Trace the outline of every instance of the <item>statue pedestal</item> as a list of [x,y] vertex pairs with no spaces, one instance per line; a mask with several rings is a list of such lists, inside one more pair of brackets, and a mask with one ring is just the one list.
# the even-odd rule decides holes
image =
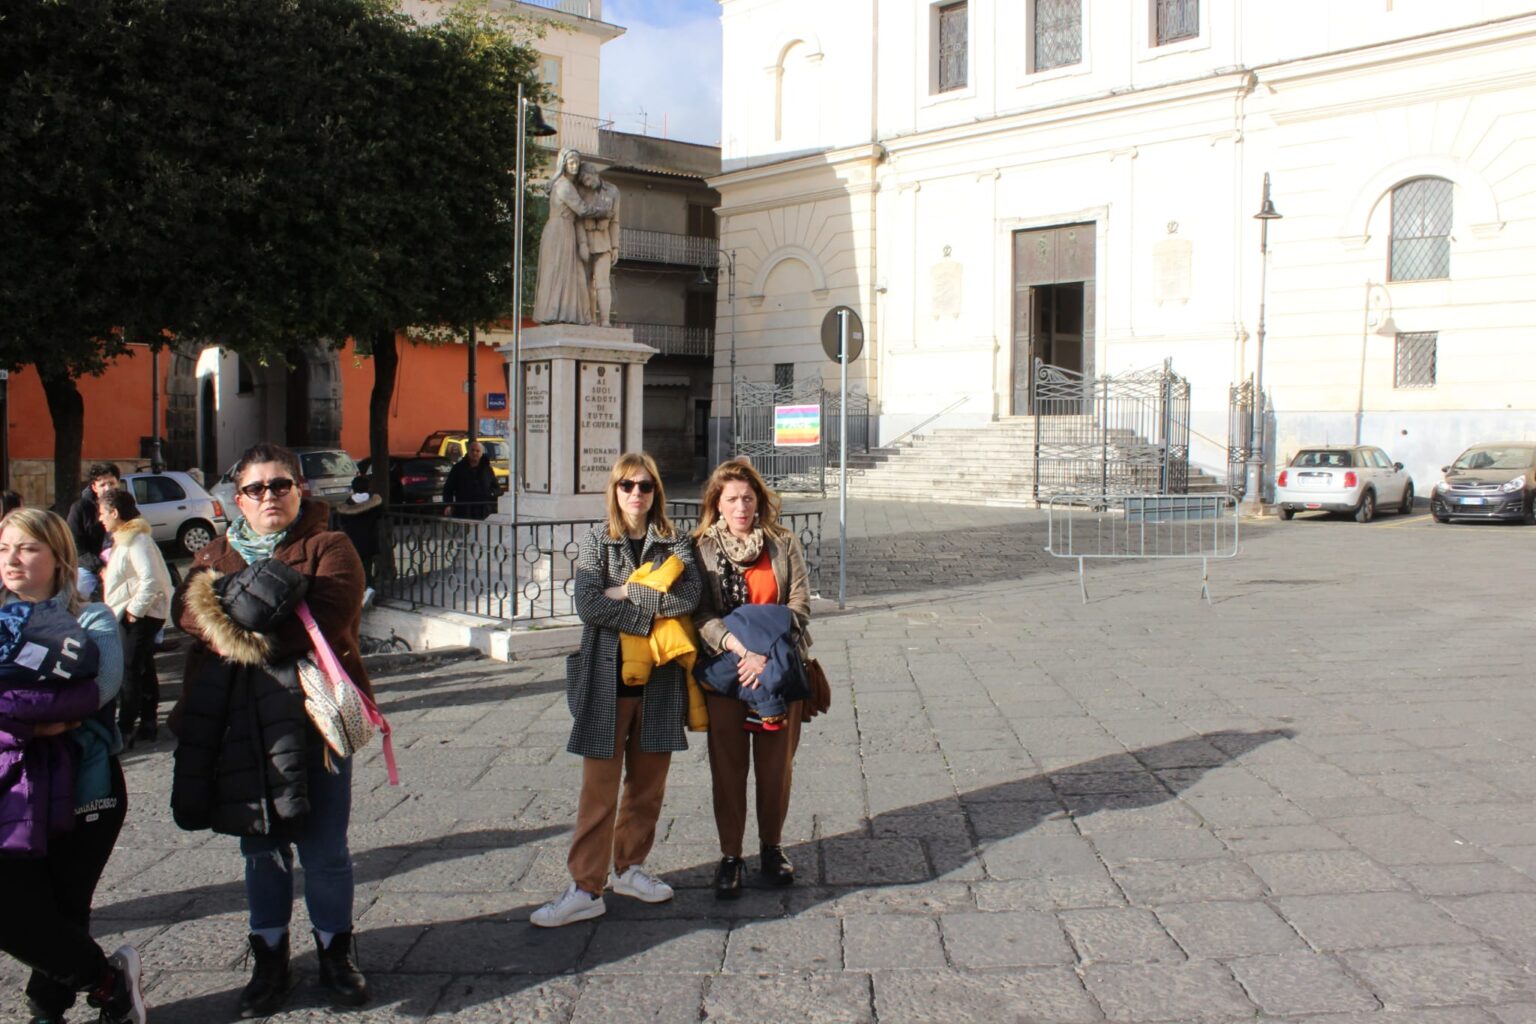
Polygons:
[[[605,491],[612,464],[620,454],[642,448],[644,365],[657,351],[634,341],[631,329],[565,324],[551,324],[522,330],[521,367],[511,367],[513,386],[522,386],[523,413],[516,464],[522,485],[516,508],[518,520],[602,519],[606,517]],[[502,497],[499,513],[508,516],[512,510],[511,494]],[[510,344],[497,347],[507,360],[514,358]]]

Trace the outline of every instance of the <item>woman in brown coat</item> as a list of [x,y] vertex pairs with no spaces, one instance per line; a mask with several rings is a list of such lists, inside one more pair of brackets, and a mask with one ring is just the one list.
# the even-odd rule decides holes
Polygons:
[[[169,722],[179,741],[173,811],[182,792],[213,793],[212,802],[234,800],[225,779],[186,778],[188,764],[209,765],[209,744],[253,743],[266,763],[265,779],[282,778],[283,800],[256,800],[257,824],[241,830],[254,974],[239,999],[241,1017],[267,1016],[281,1006],[288,993],[289,923],[292,914],[294,845],[304,869],[305,898],[318,949],[321,983],[335,1002],[353,1007],[367,1001],[367,983],[355,964],[353,936],[353,866],[347,842],[351,797],[351,760],[327,753],[325,742],[304,715],[293,666],[313,646],[302,622],[293,610],[300,592],[343,666],[365,694],[373,695],[358,649],[365,570],[346,535],[328,530],[329,505],[301,496],[301,468],[295,453],[277,445],[259,444],[246,451],[233,470],[241,518],[227,534],[201,549],[173,601],[172,616],[194,641],[187,655],[184,693]],[[263,675],[260,736],[238,735],[199,713],[199,686],[210,687],[220,671]],[[298,742],[270,743],[269,718],[281,719],[285,737],[299,736]],[[223,814],[223,821],[235,820],[248,803]]]
[[[793,612],[798,652],[803,660],[809,648],[809,579],[803,550],[796,536],[778,523],[780,501],[748,463],[732,460],[719,465],[706,485],[695,539],[704,588],[694,619],[702,643],[713,653],[730,652],[738,655],[738,677],[743,688],[754,688],[767,662],[763,652],[752,652],[727,629],[724,617],[744,604],[778,603]],[[805,700],[790,700],[783,721],[770,731],[749,719],[747,704],[736,698],[706,693],[709,714],[708,745],[715,817],[722,856],[716,879],[716,898],[731,899],[740,896],[743,868],[742,847],[746,818],[746,787],[749,765],[754,773],[762,876],[771,885],[792,885],[795,870],[781,847],[782,832],[789,805],[793,770]]]

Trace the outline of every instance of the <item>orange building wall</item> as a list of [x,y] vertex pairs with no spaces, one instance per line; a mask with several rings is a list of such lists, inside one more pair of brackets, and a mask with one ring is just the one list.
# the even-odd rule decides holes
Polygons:
[[[78,382],[85,415],[82,455],[84,462],[100,461],[137,462],[140,438],[151,435],[151,356],[147,348],[137,346],[113,362],[101,377],[81,377]],[[10,374],[8,396],[9,450],[12,459],[53,459],[54,432],[40,380],[33,367],[27,366]],[[163,352],[161,362],[162,386],[162,437],[164,432],[164,375],[169,371],[170,357]]]
[[[464,345],[426,346],[400,342],[400,361],[389,423],[390,448],[393,453],[414,453],[424,438],[437,430],[465,428],[466,396],[464,391],[467,363]],[[357,355],[350,341],[339,356],[342,391],[342,447],[358,460],[369,455],[369,404],[374,381],[372,358]],[[477,418],[507,418],[508,411],[487,409],[486,394],[507,391],[507,361],[493,346],[479,345],[476,364]]]

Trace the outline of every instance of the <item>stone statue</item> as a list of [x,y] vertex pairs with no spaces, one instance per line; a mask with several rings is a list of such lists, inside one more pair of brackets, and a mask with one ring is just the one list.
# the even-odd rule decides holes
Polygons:
[[606,327],[611,325],[611,266],[618,255],[620,234],[619,217],[619,192],[616,186],[605,181],[591,164],[582,164],[580,175],[580,190],[591,214],[582,220],[590,282],[591,302],[595,324]]
[[539,323],[565,323],[587,325],[593,322],[588,242],[582,220],[607,214],[605,208],[588,204],[578,187],[581,170],[581,154],[572,148],[560,152],[555,174],[550,182],[548,218],[541,234],[533,317]]

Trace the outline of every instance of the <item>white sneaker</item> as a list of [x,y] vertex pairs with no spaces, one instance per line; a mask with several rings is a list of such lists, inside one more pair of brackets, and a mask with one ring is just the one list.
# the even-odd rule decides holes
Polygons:
[[558,898],[544,905],[532,913],[529,920],[534,926],[551,928],[602,916],[607,910],[601,894],[594,896],[583,891],[573,881]]
[[146,1024],[147,1012],[141,985],[141,962],[139,954],[132,945],[123,945],[108,958],[108,963],[119,975],[122,988],[114,993],[108,1005],[101,1007],[99,1020],[105,1024]]
[[647,873],[638,865],[633,865],[620,875],[610,874],[609,885],[616,893],[635,898],[647,903],[658,903],[665,902],[673,898],[674,890],[669,884]]

